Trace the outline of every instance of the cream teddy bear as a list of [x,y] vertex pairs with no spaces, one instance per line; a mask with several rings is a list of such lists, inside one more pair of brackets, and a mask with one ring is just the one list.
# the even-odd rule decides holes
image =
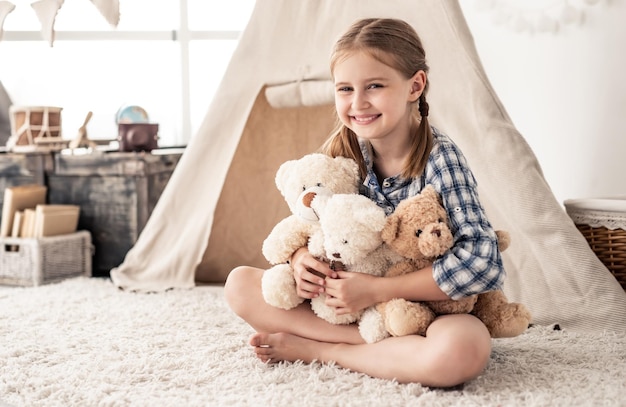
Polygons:
[[288,263],[292,254],[298,249],[307,245],[309,238],[319,227],[318,216],[309,204],[316,195],[349,194],[358,192],[359,178],[359,168],[354,160],[343,157],[331,157],[324,154],[314,153],[303,156],[299,159],[287,161],[280,166],[275,177],[276,186],[287,202],[292,214],[276,224],[262,245],[263,255],[273,266],[264,272],[262,279],[262,294],[268,304],[284,309],[290,309],[305,301],[297,294],[292,266]]
[[[381,232],[386,223],[386,215],[383,209],[379,207],[370,199],[364,196],[356,194],[336,194],[329,197],[318,196],[312,201],[312,206],[320,215],[320,229],[310,237],[308,248],[310,253],[319,259],[329,262],[332,269],[358,272],[378,276],[382,276],[393,261],[397,261],[401,258],[389,250],[383,244]],[[359,321],[362,311],[348,314],[336,315],[334,308],[325,305],[326,295],[323,293],[311,300],[312,310],[321,318],[333,324],[347,324]]]

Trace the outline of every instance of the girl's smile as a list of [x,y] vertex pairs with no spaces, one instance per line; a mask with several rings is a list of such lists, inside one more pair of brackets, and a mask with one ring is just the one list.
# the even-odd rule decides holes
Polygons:
[[368,124],[372,122],[381,116],[380,114],[376,115],[367,115],[351,116],[352,120],[354,120],[357,124],[362,125]]

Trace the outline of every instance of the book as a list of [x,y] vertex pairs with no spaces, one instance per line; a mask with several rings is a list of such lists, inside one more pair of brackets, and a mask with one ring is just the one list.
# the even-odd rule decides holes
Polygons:
[[35,207],[35,215],[33,237],[38,238],[72,233],[76,231],[78,223],[80,211],[80,207],[76,205],[65,205],[61,204],[53,205],[40,204]]
[[13,221],[15,212],[29,208],[34,208],[39,204],[44,204],[46,201],[47,187],[42,185],[32,184],[15,186],[5,188],[0,229],[0,237],[7,237],[13,232]]
[[32,238],[34,230],[35,210],[34,208],[28,208],[23,210],[23,218],[20,233],[20,238]]
[[25,212],[21,210],[14,212],[14,214],[11,237],[16,238],[20,237],[21,230],[23,222],[24,213]]

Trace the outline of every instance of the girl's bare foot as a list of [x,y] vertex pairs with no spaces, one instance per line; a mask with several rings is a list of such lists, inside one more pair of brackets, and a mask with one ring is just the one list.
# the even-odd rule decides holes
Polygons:
[[261,361],[269,363],[276,363],[282,361],[295,361],[300,360],[306,363],[310,363],[315,360],[322,361],[318,355],[319,347],[325,344],[288,333],[277,333],[273,334],[263,333],[256,333],[249,340],[250,345],[254,347],[256,355]]

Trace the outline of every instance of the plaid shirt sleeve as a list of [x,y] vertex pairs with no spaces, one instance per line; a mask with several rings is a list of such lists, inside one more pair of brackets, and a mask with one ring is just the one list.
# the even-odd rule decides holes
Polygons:
[[432,184],[440,194],[448,215],[455,243],[451,249],[433,263],[433,276],[441,289],[454,299],[500,288],[502,284],[505,274],[495,232],[488,220],[478,197],[476,181],[462,153],[454,143],[446,136],[433,129],[435,141],[424,176],[420,181],[420,190],[426,184]]

